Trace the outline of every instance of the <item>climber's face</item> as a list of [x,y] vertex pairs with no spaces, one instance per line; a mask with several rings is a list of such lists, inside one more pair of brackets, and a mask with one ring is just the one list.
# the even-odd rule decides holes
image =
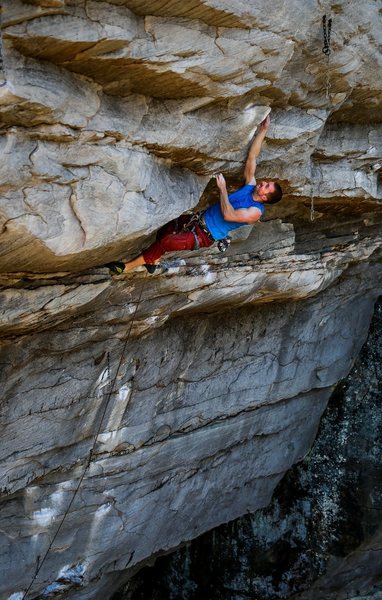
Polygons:
[[266,202],[268,198],[267,199],[268,194],[269,194],[275,191],[275,186],[274,182],[261,181],[257,183],[256,188],[256,195],[260,198],[262,202]]

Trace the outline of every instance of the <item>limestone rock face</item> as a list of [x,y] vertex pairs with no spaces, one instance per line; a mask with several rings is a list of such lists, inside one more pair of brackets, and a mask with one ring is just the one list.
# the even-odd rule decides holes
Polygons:
[[[1,416],[1,597],[13,600],[54,597],[85,599],[105,598],[153,555],[167,551],[221,523],[266,505],[283,473],[309,450],[332,387],[348,372],[365,337],[376,297],[381,293],[381,74],[379,6],[371,0],[360,5],[342,1],[333,6],[332,51],[328,68],[322,49],[322,7],[320,2],[252,2],[217,0],[153,0],[5,0],[2,4],[2,85],[0,89],[0,184]],[[281,181],[285,192],[283,203],[267,209],[263,222],[240,230],[224,256],[216,248],[168,257],[152,278],[140,269],[113,281],[102,264],[121,257],[132,257],[151,242],[158,227],[189,209],[205,207],[218,198],[212,174],[224,170],[231,191],[239,186],[248,144],[261,120],[271,111],[271,125],[258,165],[258,176]]]
[[322,419],[315,442],[305,459],[290,469],[275,490],[271,503],[267,507],[208,532],[170,555],[160,557],[152,568],[146,567],[128,582],[125,589],[113,596],[113,600],[172,600],[176,598],[191,600],[202,598],[225,600],[234,591],[236,597],[260,600],[329,600],[378,600],[382,590],[381,553],[381,449],[382,407],[381,402],[382,360],[382,302],[376,306],[368,337],[348,376],[337,385]]

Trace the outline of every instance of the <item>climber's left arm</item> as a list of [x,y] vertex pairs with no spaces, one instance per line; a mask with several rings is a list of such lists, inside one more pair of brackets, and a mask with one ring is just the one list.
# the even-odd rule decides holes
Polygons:
[[229,200],[224,176],[220,173],[215,176],[220,193],[220,205],[224,220],[229,221],[243,223],[253,223],[257,221],[261,218],[262,214],[261,210],[255,207],[238,209],[234,209]]

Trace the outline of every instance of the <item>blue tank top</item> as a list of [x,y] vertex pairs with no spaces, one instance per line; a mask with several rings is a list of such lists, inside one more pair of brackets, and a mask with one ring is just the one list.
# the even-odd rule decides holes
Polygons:
[[[209,231],[214,239],[217,240],[225,238],[229,233],[231,231],[247,224],[244,223],[225,221],[220,207],[220,202],[217,202],[207,209],[204,214],[204,219]],[[254,185],[246,184],[241,188],[228,196],[230,202],[235,209],[255,207],[261,210],[262,216],[264,213],[264,207],[262,203],[253,200],[252,194],[256,186]]]

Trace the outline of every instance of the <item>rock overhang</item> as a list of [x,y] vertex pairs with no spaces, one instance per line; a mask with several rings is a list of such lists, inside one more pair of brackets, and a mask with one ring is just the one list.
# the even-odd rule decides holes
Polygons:
[[[3,235],[1,258],[2,352],[5,380],[2,409],[4,433],[4,526],[15,553],[26,551],[25,573],[34,573],[35,546],[41,555],[81,476],[108,386],[116,369],[134,315],[130,343],[82,493],[85,500],[63,528],[65,557],[55,548],[34,589],[68,593],[77,598],[95,597],[123,571],[225,520],[265,504],[285,469],[307,451],[333,384],[347,372],[366,333],[374,299],[380,292],[380,88],[374,69],[380,69],[378,15],[374,2],[356,8],[344,2],[333,7],[330,103],[325,95],[326,63],[322,53],[321,6],[279,2],[272,12],[261,4],[199,0],[190,3],[154,1],[148,6],[139,0],[102,2],[74,0],[11,1],[3,2],[3,60],[6,85],[0,89],[0,114],[3,155],[1,179]],[[239,183],[248,141],[271,107],[272,125],[258,165],[259,177],[281,180],[286,193],[282,204],[268,210],[265,221],[239,237],[224,256],[211,249],[194,255],[170,256],[162,271],[151,277],[140,270],[114,282],[100,266],[113,258],[136,253],[162,224],[186,210],[209,204],[214,197],[212,173],[223,169],[233,190]],[[13,510],[22,524],[23,540],[18,540],[8,516]],[[8,593],[29,583],[17,572]]]

